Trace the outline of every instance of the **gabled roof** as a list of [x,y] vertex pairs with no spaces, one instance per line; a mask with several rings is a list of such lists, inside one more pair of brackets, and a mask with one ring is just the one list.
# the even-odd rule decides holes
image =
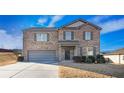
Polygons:
[[24,29],[24,31],[35,31],[33,30],[37,31],[41,30],[50,31],[54,31],[59,30],[57,28],[49,27],[34,27],[30,28]]
[[[92,26],[99,30],[103,29],[102,28],[87,21],[82,19],[77,19],[73,21],[68,23],[69,24],[64,25],[59,28],[51,27],[34,27],[25,29],[22,31],[35,31],[33,30],[37,31],[41,30],[50,31],[54,31],[65,28],[75,30],[79,29],[84,26],[86,26],[83,24],[87,24]],[[76,25],[78,26],[74,26],[74,24]]]
[[[67,28],[76,28],[79,27],[79,28],[84,25],[83,24],[87,24],[92,26],[95,27],[97,29],[101,30],[102,28],[96,25],[94,25],[94,24],[82,19],[77,19],[67,24],[62,26],[62,27],[60,28],[61,29],[61,28],[66,28],[67,27]],[[76,24],[77,22],[81,22],[79,23],[80,25],[78,25],[77,27],[73,27],[73,24]],[[72,25],[72,27],[70,25]],[[81,24],[81,23],[83,23]]]
[[107,54],[108,55],[115,55],[124,54],[124,48],[120,49],[119,49]]

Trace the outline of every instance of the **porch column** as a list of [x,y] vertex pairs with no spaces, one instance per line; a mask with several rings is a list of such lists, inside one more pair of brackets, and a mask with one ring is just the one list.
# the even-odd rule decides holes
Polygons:
[[62,61],[62,52],[61,45],[59,45],[59,61]]
[[74,56],[79,56],[80,52],[79,50],[79,46],[77,46],[79,45],[75,46]]

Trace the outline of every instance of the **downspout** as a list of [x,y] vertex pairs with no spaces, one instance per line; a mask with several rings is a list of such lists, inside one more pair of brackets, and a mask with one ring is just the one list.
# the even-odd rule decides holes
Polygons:
[[119,64],[121,64],[121,63],[120,60],[121,62],[120,57],[120,53],[119,55]]

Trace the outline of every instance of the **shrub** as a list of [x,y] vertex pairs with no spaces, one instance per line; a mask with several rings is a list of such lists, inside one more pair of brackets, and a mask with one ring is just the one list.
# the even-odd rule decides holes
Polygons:
[[95,63],[95,57],[93,56],[87,56],[86,59],[86,61],[84,62],[89,63]]
[[86,57],[86,61],[84,62],[88,63],[92,63],[92,60],[88,57]]
[[22,56],[18,56],[18,59],[16,60],[20,61],[24,61],[24,57]]
[[97,55],[96,58],[97,63],[105,63],[105,57],[104,59],[103,55]]
[[91,59],[92,63],[95,63],[95,57],[93,56],[88,56],[89,59]]
[[82,56],[82,62],[85,62],[86,60],[86,56]]
[[74,56],[73,58],[74,62],[79,63],[83,62],[82,61],[82,58],[79,56]]
[[97,55],[96,57],[94,56],[80,56],[82,57],[78,56],[74,56],[73,58],[74,62],[79,63],[83,62],[86,63],[105,63],[106,62],[104,57],[102,56],[104,55]]

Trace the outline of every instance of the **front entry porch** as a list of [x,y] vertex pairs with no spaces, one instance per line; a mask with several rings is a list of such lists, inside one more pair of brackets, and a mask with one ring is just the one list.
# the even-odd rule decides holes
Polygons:
[[73,58],[73,56],[79,56],[80,52],[79,48],[80,50],[79,46],[79,43],[77,42],[72,41],[74,42],[66,42],[68,41],[64,42],[66,41],[62,42],[61,40],[61,43],[59,45],[59,61],[65,61],[66,59],[66,61],[74,59]]
[[66,60],[72,60],[72,59],[74,55],[74,48],[76,47],[70,47],[72,46],[68,47],[62,47],[63,51],[63,59]]

